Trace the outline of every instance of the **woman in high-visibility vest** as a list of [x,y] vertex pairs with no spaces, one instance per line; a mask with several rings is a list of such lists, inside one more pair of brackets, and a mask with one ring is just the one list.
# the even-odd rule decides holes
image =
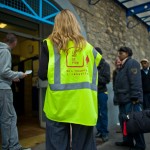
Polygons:
[[89,44],[81,34],[80,27],[74,15],[71,11],[67,10],[62,10],[55,18],[55,22],[53,30],[49,37],[43,41],[43,46],[42,46],[38,73],[40,78],[43,80],[48,79],[48,84],[45,98],[44,109],[47,118],[46,123],[46,150],[69,150],[70,142],[70,124],[72,128],[72,150],[96,150],[95,140],[93,134],[93,128],[96,124],[97,120],[97,84],[98,78],[97,67],[99,64],[102,56]]

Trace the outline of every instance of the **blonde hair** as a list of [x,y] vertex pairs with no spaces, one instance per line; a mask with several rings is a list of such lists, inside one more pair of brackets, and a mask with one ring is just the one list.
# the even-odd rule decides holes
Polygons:
[[70,10],[64,9],[55,17],[55,22],[54,27],[52,33],[49,37],[52,41],[57,47],[58,51],[62,50],[67,51],[68,51],[68,47],[67,46],[69,41],[73,41],[74,45],[76,51],[79,51],[83,49],[86,43],[86,41],[82,35],[81,36],[81,32],[80,27],[76,18],[72,12]]

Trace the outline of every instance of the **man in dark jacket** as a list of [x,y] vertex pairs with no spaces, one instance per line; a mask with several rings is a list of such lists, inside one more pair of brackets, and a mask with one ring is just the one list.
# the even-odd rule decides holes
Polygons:
[[[108,63],[103,59],[102,58],[101,62],[98,67],[98,118],[96,127],[98,132],[97,131],[96,137],[99,138],[103,138],[101,139],[105,142],[108,141],[108,111],[107,107],[108,95],[106,84],[108,84],[110,81],[110,67]],[[96,47],[95,49],[102,55],[102,52],[100,48]]]
[[[140,102],[141,104],[143,99],[142,90],[142,85],[141,78],[140,65],[137,61],[131,58],[132,54],[132,50],[130,48],[126,47],[121,47],[118,51],[118,55],[121,61],[122,61],[122,65],[119,71],[116,76],[114,91],[116,96],[117,101],[119,105],[119,117],[122,129],[123,129],[123,124],[126,118],[126,116],[131,110],[133,107],[133,111],[141,111]],[[118,146],[127,146],[131,147],[135,150],[145,150],[145,142],[143,134],[137,134],[135,135],[123,135],[123,141],[121,142],[116,142],[115,144]],[[134,146],[134,141],[132,140],[135,140],[135,144]]]
[[143,95],[143,108],[146,109],[150,108],[150,84],[149,86],[150,80],[150,76],[149,61],[146,59],[142,59],[141,62],[142,67],[141,71],[142,81]]

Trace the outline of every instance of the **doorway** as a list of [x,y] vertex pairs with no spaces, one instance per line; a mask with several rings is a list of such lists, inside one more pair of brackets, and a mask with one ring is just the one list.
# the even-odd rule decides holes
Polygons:
[[[40,127],[39,112],[39,99],[38,78],[37,74],[38,70],[38,61],[39,57],[40,41],[38,37],[37,38],[38,29],[33,31],[29,32],[30,29],[25,29],[13,24],[9,24],[5,22],[2,22],[8,25],[4,28],[0,28],[0,41],[3,41],[3,39],[8,32],[11,32],[16,34],[17,36],[18,42],[17,46],[13,49],[12,54],[12,69],[15,71],[21,71],[25,72],[27,70],[32,70],[32,74],[29,75],[18,83],[14,83],[13,82],[12,87],[14,98],[14,107],[15,107],[18,119],[17,124],[18,129],[19,133],[19,138],[22,145],[26,147],[31,147],[35,145],[37,143],[43,142],[45,138],[45,129],[44,129]],[[32,32],[32,35],[28,34]],[[28,31],[27,33],[25,32]]]

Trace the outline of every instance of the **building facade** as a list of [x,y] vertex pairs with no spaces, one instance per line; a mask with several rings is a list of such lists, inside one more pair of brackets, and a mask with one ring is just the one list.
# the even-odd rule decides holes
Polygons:
[[[40,125],[45,126],[44,114],[42,113],[43,105],[47,83],[47,81],[39,81],[37,76],[38,64],[39,53],[42,40],[48,36],[51,32],[54,23],[54,19],[56,15],[60,10],[65,9],[70,9],[76,16],[80,24],[83,35],[93,46],[100,47],[103,51],[103,56],[106,60],[111,66],[111,73],[114,68],[114,62],[117,55],[117,51],[120,46],[129,46],[133,51],[134,55],[133,57],[139,61],[143,58],[149,59],[150,53],[149,49],[150,45],[149,39],[149,33],[146,28],[144,24],[140,24],[132,29],[127,28],[125,10],[121,7],[113,0],[101,0],[94,3],[96,1],[84,0],[81,1],[73,0],[16,0],[12,1],[6,0],[2,0],[0,3],[0,41],[6,33],[11,32],[15,33],[18,37],[18,44],[16,48],[13,52],[13,70],[21,70],[23,71],[31,69],[33,70],[33,74],[27,78],[18,85],[14,85],[14,96],[15,106],[18,114],[29,114],[40,113]],[[112,108],[113,104],[112,100],[113,96],[112,86],[113,85],[109,84],[109,107]],[[115,116],[114,125],[117,121],[117,111],[115,107],[108,113]],[[136,22],[136,18],[131,18]]]

